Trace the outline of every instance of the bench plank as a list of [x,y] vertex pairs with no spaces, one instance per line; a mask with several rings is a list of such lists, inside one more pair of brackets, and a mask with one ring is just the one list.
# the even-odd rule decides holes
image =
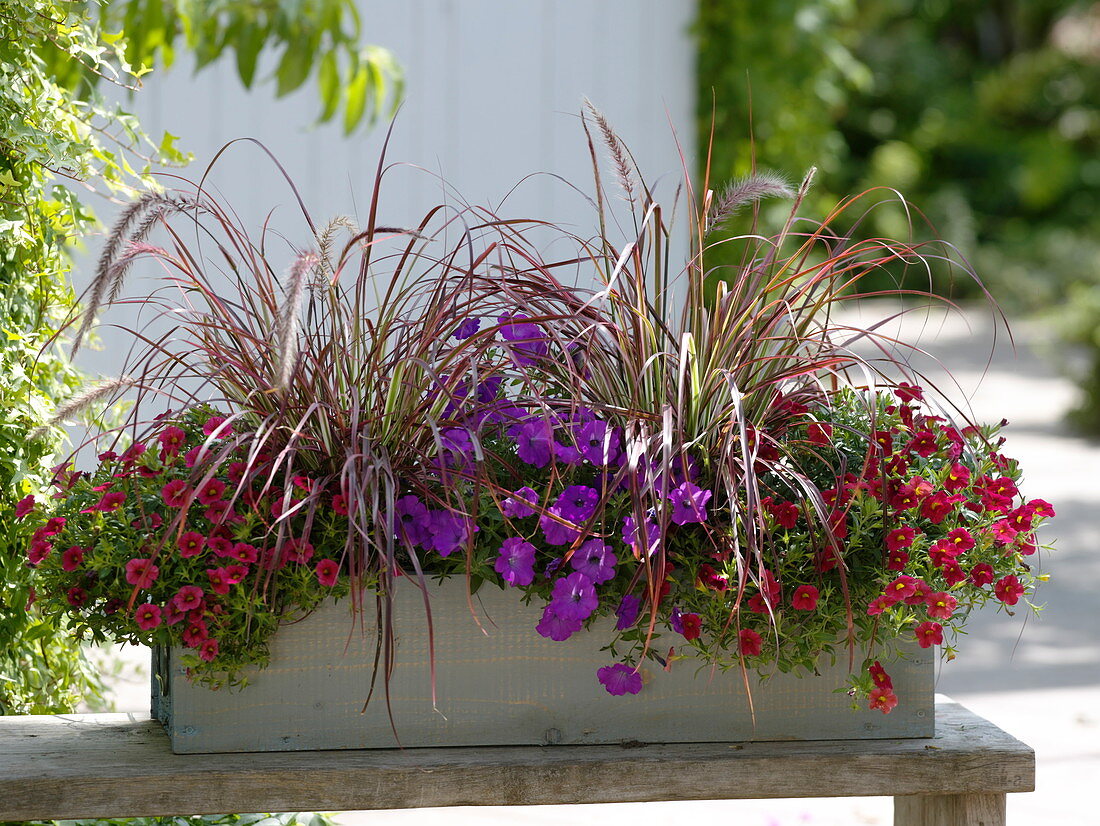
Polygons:
[[62,819],[265,811],[326,811],[472,805],[520,805],[682,800],[856,796],[1001,794],[1034,790],[1034,753],[1029,747],[957,704],[939,697],[935,739],[622,746],[479,747],[198,755],[173,755],[160,725],[139,715],[107,714],[0,718],[0,820]]

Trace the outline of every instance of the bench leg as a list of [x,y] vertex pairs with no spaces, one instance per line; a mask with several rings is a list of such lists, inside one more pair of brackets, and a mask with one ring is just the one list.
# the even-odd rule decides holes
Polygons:
[[894,826],[1006,826],[1006,794],[917,795],[895,796],[894,801]]

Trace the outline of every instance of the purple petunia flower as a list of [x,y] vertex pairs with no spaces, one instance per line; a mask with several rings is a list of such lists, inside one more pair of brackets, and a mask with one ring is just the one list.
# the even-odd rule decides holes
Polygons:
[[[624,520],[622,535],[624,542],[636,548],[640,545],[637,528],[633,517],[628,515]],[[658,548],[660,541],[660,527],[650,519],[646,519],[645,525],[648,547],[648,552],[651,556]]]
[[631,666],[621,663],[616,664],[598,669],[597,674],[599,682],[603,684],[608,693],[617,696],[621,696],[625,694],[636,694],[641,691],[643,683],[641,675]]
[[541,515],[539,525],[542,531],[546,542],[551,545],[563,545],[571,543],[580,536],[580,530],[563,524],[552,517],[566,518],[562,515],[559,507],[555,505],[548,509],[548,514]]
[[552,446],[552,430],[550,424],[544,420],[536,417],[520,424],[512,425],[508,430],[508,435],[513,439],[517,446],[517,454],[520,459],[530,465],[540,468],[544,467],[550,462]]
[[617,561],[613,550],[600,539],[591,539],[582,544],[570,559],[573,569],[587,576],[593,583],[598,584],[606,582],[614,578]]
[[581,464],[583,460],[583,456],[579,448],[570,444],[555,439],[553,446],[553,450],[555,458],[564,464],[576,466]]
[[513,586],[526,586],[532,584],[534,577],[534,565],[536,549],[533,545],[518,537],[513,537],[505,540],[500,549],[494,567],[504,580]]
[[584,619],[573,619],[560,615],[556,603],[552,602],[545,607],[543,615],[535,630],[542,636],[557,641],[563,641],[582,628]]
[[395,502],[395,516],[397,521],[396,532],[398,537],[411,546],[424,545],[430,539],[431,533],[429,527],[429,510],[417,496],[409,494],[400,498]]
[[556,512],[569,521],[579,524],[584,523],[594,514],[600,499],[599,492],[592,488],[584,485],[572,485],[565,488],[559,496],[555,503]]
[[462,340],[468,338],[476,333],[480,327],[481,319],[474,317],[466,317],[459,325],[453,333],[454,338]]
[[445,509],[429,511],[427,522],[427,526],[431,536],[424,545],[437,551],[440,555],[445,557],[466,544],[471,535],[471,527],[475,533],[479,528],[471,525],[468,519]]
[[469,431],[464,428],[445,428],[440,435],[441,445],[445,463],[450,467],[462,469],[468,467],[474,459],[474,445]]
[[670,615],[670,626],[675,633],[683,634],[684,628],[682,618],[682,613],[678,607],[674,606]]
[[539,500],[538,494],[530,487],[525,486],[513,492],[512,496],[505,498],[501,504],[501,513],[510,518],[522,518],[532,515],[536,512],[532,506],[537,505]]
[[554,582],[551,605],[555,605],[555,612],[564,618],[583,621],[588,618],[598,606],[598,598],[592,581],[582,573],[574,572]]
[[513,361],[520,366],[536,366],[539,359],[547,355],[548,347],[545,337],[538,325],[534,323],[522,323],[529,317],[522,314],[506,314],[497,318],[502,337],[513,345],[510,349]]
[[622,597],[619,605],[616,609],[616,614],[618,618],[615,629],[620,631],[628,629],[636,622],[640,612],[641,601],[638,597],[631,594],[627,594]]
[[668,497],[673,506],[671,517],[672,521],[679,525],[705,522],[707,518],[706,506],[712,496],[712,491],[708,489],[702,489],[690,482],[684,482],[672,491]]
[[617,430],[610,428],[606,422],[598,420],[584,422],[577,430],[577,442],[582,456],[595,466],[604,466],[612,464],[617,461],[621,454],[621,439]]

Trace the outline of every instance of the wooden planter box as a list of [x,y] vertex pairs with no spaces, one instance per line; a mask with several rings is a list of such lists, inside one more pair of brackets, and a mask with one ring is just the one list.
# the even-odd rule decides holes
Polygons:
[[[374,665],[374,617],[353,626],[347,603],[329,604],[303,621],[282,627],[272,645],[270,667],[249,674],[249,686],[242,691],[214,691],[189,684],[174,651],[158,650],[154,654],[153,715],[166,726],[175,753],[198,753],[440,746],[710,742],[931,737],[934,732],[933,651],[914,650],[912,657],[889,668],[901,704],[889,715],[867,710],[852,711],[846,694],[847,656],[834,667],[820,665],[821,676],[799,678],[778,674],[762,685],[750,672],[752,711],[739,669],[722,672],[679,659],[667,673],[651,661],[642,666],[646,685],[638,696],[608,696],[595,672],[615,659],[600,648],[611,635],[581,632],[563,643],[546,640],[534,633],[541,609],[521,604],[518,593],[485,586],[474,599],[481,629],[468,609],[464,581],[449,581],[432,595],[438,710],[432,708],[426,624],[421,596],[410,585],[396,600],[397,665],[388,692],[399,743],[393,734],[381,677],[369,706],[363,711]],[[671,645],[668,633],[657,644]]]

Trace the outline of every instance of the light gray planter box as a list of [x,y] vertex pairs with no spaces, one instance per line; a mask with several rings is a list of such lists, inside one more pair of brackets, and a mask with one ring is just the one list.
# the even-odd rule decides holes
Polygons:
[[[541,609],[521,604],[518,593],[485,586],[473,600],[480,628],[467,607],[465,582],[451,580],[432,594],[438,708],[432,709],[426,625],[420,594],[407,582],[396,599],[397,663],[389,690],[394,723],[402,747],[650,742],[701,742],[932,737],[934,728],[933,651],[914,650],[912,658],[888,667],[901,703],[890,715],[868,710],[851,711],[849,696],[833,691],[846,685],[847,655],[834,667],[820,665],[821,676],[798,678],[778,674],[762,685],[751,672],[752,712],[739,668],[724,673],[678,659],[668,673],[650,660],[642,667],[646,685],[638,696],[609,696],[596,678],[596,670],[615,661],[601,649],[611,634],[579,633],[563,643],[546,640],[534,633]],[[381,675],[369,706],[362,711],[372,679],[375,637],[372,612],[353,624],[348,602],[328,605],[302,622],[283,626],[273,642],[270,667],[250,673],[244,691],[210,690],[189,684],[172,651],[158,651],[154,657],[153,714],[166,726],[175,753],[235,752],[396,747]],[[668,646],[672,635],[665,634],[658,644]]]

